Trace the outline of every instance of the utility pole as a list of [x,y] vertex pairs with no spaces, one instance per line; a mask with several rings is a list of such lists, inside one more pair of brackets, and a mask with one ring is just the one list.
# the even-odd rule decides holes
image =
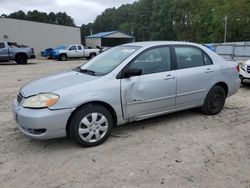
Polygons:
[[228,22],[228,18],[227,14],[224,18],[225,23],[224,24],[225,27],[224,32],[224,43],[226,43],[227,39],[227,26]]

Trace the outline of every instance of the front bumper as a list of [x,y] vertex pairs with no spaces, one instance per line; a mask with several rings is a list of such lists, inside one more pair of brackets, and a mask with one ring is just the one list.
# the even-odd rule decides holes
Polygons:
[[35,59],[37,57],[35,55],[31,55],[30,58],[31,59]]
[[73,110],[74,109],[49,110],[51,109],[32,109],[24,108],[20,105],[18,105],[17,101],[15,98],[13,105],[13,114],[16,121],[19,129],[23,134],[29,137],[40,140],[54,139],[55,138],[66,137],[66,128],[67,122]]
[[59,59],[59,54],[52,54],[51,58],[52,56],[52,59]]
[[249,74],[246,70],[242,70],[242,68],[240,68],[240,78],[246,79],[250,79],[250,72]]

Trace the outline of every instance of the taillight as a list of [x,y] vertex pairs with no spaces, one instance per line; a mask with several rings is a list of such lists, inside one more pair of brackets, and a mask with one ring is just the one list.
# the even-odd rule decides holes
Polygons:
[[237,72],[240,72],[240,66],[239,63],[236,67]]

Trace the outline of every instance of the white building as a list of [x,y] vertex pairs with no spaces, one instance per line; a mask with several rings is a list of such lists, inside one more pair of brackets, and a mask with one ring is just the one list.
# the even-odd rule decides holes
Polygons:
[[40,55],[41,51],[47,48],[53,48],[59,45],[81,44],[81,36],[79,27],[74,27],[58,25],[31,21],[20,20],[16,19],[4,18],[0,18],[0,41],[13,42],[20,44],[26,45],[34,48],[36,55]]

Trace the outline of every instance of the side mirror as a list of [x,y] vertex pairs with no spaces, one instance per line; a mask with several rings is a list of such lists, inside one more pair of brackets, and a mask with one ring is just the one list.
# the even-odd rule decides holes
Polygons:
[[123,74],[124,76],[124,78],[129,78],[134,76],[138,76],[142,75],[142,69],[134,68],[129,69],[125,70]]

